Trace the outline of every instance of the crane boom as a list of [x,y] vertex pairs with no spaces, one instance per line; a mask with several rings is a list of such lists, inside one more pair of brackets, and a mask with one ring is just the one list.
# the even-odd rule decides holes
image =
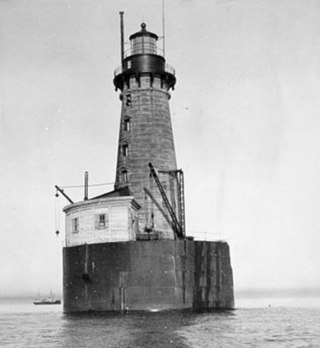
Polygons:
[[71,204],[75,203],[63,192],[65,191],[56,185],[55,186],[56,190],[60,192]]

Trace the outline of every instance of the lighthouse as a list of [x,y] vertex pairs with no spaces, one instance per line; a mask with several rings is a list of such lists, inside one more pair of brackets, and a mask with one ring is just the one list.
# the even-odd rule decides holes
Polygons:
[[[126,53],[121,39],[121,65],[115,71],[114,83],[116,90],[120,90],[121,110],[120,127],[115,185],[115,189],[128,187],[141,207],[139,214],[139,229],[141,238],[148,238],[142,234],[146,232],[154,238],[161,238],[174,239],[175,236],[166,213],[166,207],[159,209],[162,205],[163,198],[150,175],[148,164],[152,163],[155,168],[164,192],[172,209],[183,230],[185,229],[182,171],[177,169],[177,165],[169,106],[170,92],[174,89],[176,81],[174,68],[167,64],[157,45],[158,36],[147,30],[146,23],[141,23],[141,30],[129,36],[130,48]],[[121,13],[121,35],[123,32],[123,13]]]
[[123,12],[120,17],[121,39],[121,63],[114,73],[113,83],[119,94],[121,105],[118,147],[114,190],[94,197],[88,197],[88,180],[86,175],[84,200],[74,203],[62,189],[56,186],[57,190],[71,203],[63,208],[66,217],[65,240],[63,251],[63,304],[65,313],[93,311],[131,311],[140,310],[151,311],[188,309],[196,310],[229,309],[234,308],[233,278],[228,244],[224,241],[199,241],[188,235],[185,226],[184,172],[177,165],[169,105],[170,95],[176,84],[175,69],[168,65],[158,46],[158,36],[148,30],[146,24],[142,23],[140,29],[129,37],[130,50],[124,51]]

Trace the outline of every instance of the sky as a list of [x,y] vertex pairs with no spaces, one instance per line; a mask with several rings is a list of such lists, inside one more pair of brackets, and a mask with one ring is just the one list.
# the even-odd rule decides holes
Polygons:
[[[318,94],[320,90],[320,0],[174,0],[165,2],[165,49],[167,62],[176,68],[177,83],[170,100],[170,104],[178,166],[184,170],[185,180],[187,234],[210,240],[227,240],[230,246],[235,289],[288,288],[320,288],[320,104]],[[83,185],[85,171],[89,172],[89,184],[106,183],[110,185],[89,188],[89,197],[112,190],[115,175],[120,116],[119,92],[114,92],[113,71],[120,63],[119,11],[125,11],[125,38],[139,30],[141,22],[146,22],[148,29],[162,36],[161,0],[45,0],[0,0],[0,186],[2,198],[0,205],[1,232],[0,255],[1,273],[0,296],[57,292],[62,292],[62,250],[64,235],[64,217],[61,209],[68,203],[63,197],[55,198],[54,186]],[[75,201],[83,200],[83,190],[71,188],[64,191]],[[61,231],[59,236],[54,235],[57,228]]]

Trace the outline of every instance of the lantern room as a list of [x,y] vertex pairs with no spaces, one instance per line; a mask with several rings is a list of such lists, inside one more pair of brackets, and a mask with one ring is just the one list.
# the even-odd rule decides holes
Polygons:
[[146,23],[141,23],[141,30],[133,34],[129,37],[130,43],[130,49],[124,53],[124,44],[122,44],[121,66],[115,69],[114,76],[114,84],[117,89],[123,90],[124,86],[130,87],[130,77],[135,77],[139,85],[140,83],[140,76],[149,76],[152,82],[154,77],[160,77],[162,84],[165,84],[167,89],[174,88],[176,81],[174,68],[167,64],[162,54],[160,54],[157,46],[158,36],[146,29]]
[[141,31],[137,32],[138,33],[133,34],[129,37],[131,46],[131,55],[140,54],[157,54],[157,43],[158,37],[157,35],[146,30],[146,24],[142,22],[141,27]]

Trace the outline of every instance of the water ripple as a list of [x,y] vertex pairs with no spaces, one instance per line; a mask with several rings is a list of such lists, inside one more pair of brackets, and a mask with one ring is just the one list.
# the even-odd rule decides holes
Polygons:
[[320,321],[320,308],[288,308],[284,307],[270,308],[244,308],[233,311],[208,313],[174,312],[117,314],[81,315],[74,316],[64,315],[61,311],[61,307],[55,308],[36,308],[29,305],[7,306],[0,303],[0,347],[35,347],[77,347],[81,348],[92,347],[125,348],[129,347],[146,348],[162,348],[173,347],[186,348],[247,347],[307,348],[320,347],[320,334],[317,326]]

